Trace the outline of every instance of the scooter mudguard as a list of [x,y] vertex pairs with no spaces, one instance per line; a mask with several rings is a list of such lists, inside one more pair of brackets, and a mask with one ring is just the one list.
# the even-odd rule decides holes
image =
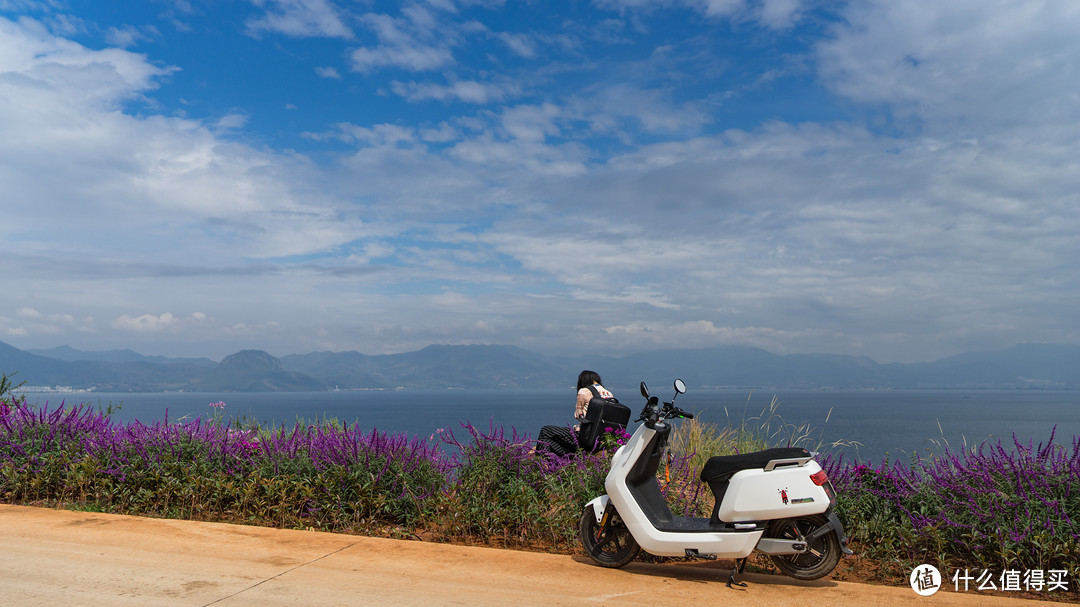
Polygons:
[[601,495],[586,504],[586,508],[591,506],[595,517],[598,524],[601,523],[603,514],[610,502],[608,495]]

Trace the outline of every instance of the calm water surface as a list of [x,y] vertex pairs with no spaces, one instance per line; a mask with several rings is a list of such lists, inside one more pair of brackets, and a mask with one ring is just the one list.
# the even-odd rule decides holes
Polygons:
[[[996,437],[1011,445],[1013,433],[1023,444],[1045,442],[1056,425],[1055,443],[1069,445],[1080,432],[1080,391],[1026,391],[902,390],[868,391],[771,390],[693,390],[677,400],[683,409],[697,412],[700,419],[721,425],[760,424],[758,419],[776,397],[779,403],[769,427],[775,431],[785,425],[813,427],[814,442],[857,441],[861,446],[841,449],[846,456],[876,463],[886,456],[907,461],[915,452],[922,453],[945,441],[954,448]],[[114,417],[121,422],[172,420],[210,416],[209,403],[224,401],[228,417],[254,419],[264,424],[293,424],[299,419],[334,418],[368,429],[428,437],[440,428],[454,430],[460,438],[462,421],[487,429],[491,424],[534,437],[541,425],[571,422],[574,391],[463,391],[405,390],[292,393],[133,393],[30,394],[30,401],[55,405],[63,401],[96,405],[121,404]],[[617,387],[614,392],[636,413],[644,402],[635,387]],[[671,388],[653,389],[653,393],[669,399]]]

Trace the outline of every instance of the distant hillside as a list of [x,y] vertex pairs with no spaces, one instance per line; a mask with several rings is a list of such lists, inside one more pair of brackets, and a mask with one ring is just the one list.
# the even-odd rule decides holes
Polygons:
[[91,360],[65,361],[29,353],[0,342],[0,370],[10,374],[16,371],[18,381],[37,386],[70,386],[76,388],[92,388],[102,391],[163,391],[183,389],[190,384],[191,379],[205,372],[206,367],[178,362],[166,364],[139,361],[118,363]]
[[322,382],[301,373],[285,370],[280,360],[263,351],[257,350],[245,350],[229,356],[199,379],[192,383],[192,389],[197,391],[218,392],[236,391],[241,392],[286,391],[322,391],[327,389]]
[[356,352],[319,352],[289,355],[278,359],[260,350],[241,351],[217,363],[206,359],[177,359],[144,356],[129,350],[84,352],[65,347],[26,352],[0,342],[0,372],[18,372],[18,380],[34,385],[62,385],[106,391],[312,391],[330,389],[526,389],[571,388],[581,368],[598,370],[612,385],[634,385],[640,380],[665,384],[677,376],[698,387],[859,389],[864,388],[933,388],[1080,389],[1080,345],[1022,344],[1001,351],[966,353],[927,363],[882,365],[866,357],[820,354],[777,355],[757,348],[741,346],[659,351],[623,356],[546,357],[511,345],[433,345],[418,351],[391,355],[367,355]]
[[601,358],[585,357],[578,359],[581,367],[594,368],[605,377],[656,378],[668,383],[668,378],[681,377],[691,385],[717,387],[857,388],[881,386],[889,384],[881,365],[868,358],[822,354],[777,355],[758,348],[741,346],[727,346],[705,349],[667,350],[638,354],[620,358]]
[[929,363],[918,363],[902,365],[886,365],[890,370],[890,376],[895,386],[959,388],[975,387],[982,388],[1080,388],[1080,346],[1056,344],[1020,344],[1002,351],[964,353]]
[[546,388],[565,387],[574,383],[577,371],[570,378],[565,364],[513,346],[460,346],[432,345],[418,351],[402,354],[370,356],[354,352],[321,352],[283,357],[282,362],[286,369],[311,375],[333,388],[392,388],[399,387],[436,389],[449,388],[469,389],[492,388]]
[[160,356],[146,356],[129,349],[117,349],[106,351],[84,351],[75,349],[68,346],[61,346],[53,348],[40,350],[25,350],[29,353],[49,358],[71,362],[88,361],[117,363],[146,362],[162,364],[188,364],[209,367],[216,366],[215,362],[208,358],[171,358]]
[[130,351],[82,352],[68,348],[47,350],[61,356],[77,358],[72,361],[50,358],[20,350],[0,342],[0,370],[8,374],[17,373],[16,380],[32,386],[68,386],[80,389],[90,388],[103,392],[188,391],[220,392],[239,391],[315,391],[327,389],[321,382],[305,375],[285,370],[277,359],[262,351],[245,351],[230,356],[218,363],[204,359],[172,359],[161,357],[145,357]]

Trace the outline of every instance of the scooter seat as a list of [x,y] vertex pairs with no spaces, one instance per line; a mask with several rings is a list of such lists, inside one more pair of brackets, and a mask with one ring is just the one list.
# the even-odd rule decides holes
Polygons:
[[804,448],[791,447],[787,448],[774,448],[750,453],[725,456],[712,456],[703,467],[700,478],[703,482],[709,482],[745,469],[765,468],[770,461],[779,460],[807,458],[811,456],[810,452]]

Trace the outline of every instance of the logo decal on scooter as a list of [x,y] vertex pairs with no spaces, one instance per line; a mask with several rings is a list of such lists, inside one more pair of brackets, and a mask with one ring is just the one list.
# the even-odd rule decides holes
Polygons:
[[789,499],[787,493],[787,488],[779,490],[783,503],[786,505],[789,503]]
[[811,496],[806,498],[794,498],[790,500],[791,505],[792,504],[811,503],[815,501]]

